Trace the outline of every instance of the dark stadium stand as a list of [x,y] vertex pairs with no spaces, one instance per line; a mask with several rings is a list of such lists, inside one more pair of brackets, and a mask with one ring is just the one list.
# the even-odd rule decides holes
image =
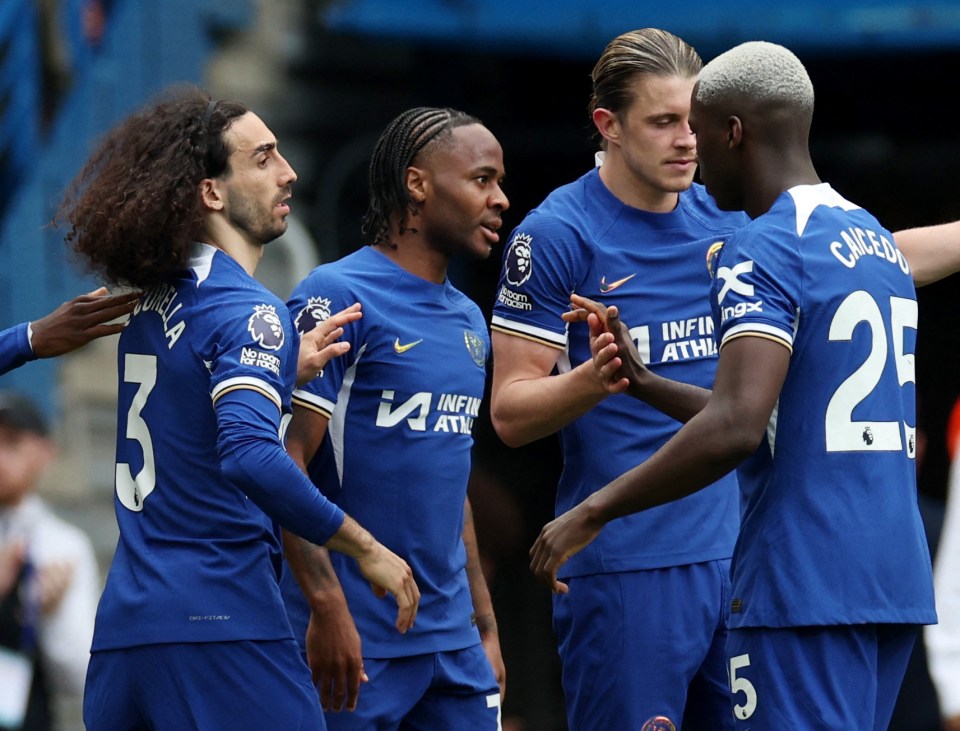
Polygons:
[[[71,55],[70,84],[56,106],[55,115],[41,136],[41,64],[36,0],[3,0],[0,4],[0,278],[0,326],[5,327],[46,312],[83,289],[93,289],[97,284],[72,267],[64,252],[62,233],[47,226],[65,187],[88,155],[97,136],[168,83],[200,81],[206,61],[217,44],[231,29],[244,27],[254,17],[251,0],[217,0],[201,3],[190,0],[114,0],[102,6],[108,10],[102,39],[82,50],[80,0],[62,0],[63,16],[58,19],[66,45],[81,48]],[[48,390],[57,363],[42,361],[4,376],[5,386],[23,390],[47,407],[52,396]]]

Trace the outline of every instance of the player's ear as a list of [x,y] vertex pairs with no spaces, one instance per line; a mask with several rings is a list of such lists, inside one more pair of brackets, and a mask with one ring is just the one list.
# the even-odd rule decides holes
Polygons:
[[743,134],[742,123],[739,117],[735,116],[730,116],[727,121],[727,131],[728,145],[731,149],[741,146]]
[[604,139],[618,145],[621,133],[621,127],[616,114],[608,109],[599,107],[594,109],[592,116],[593,122],[599,133]]
[[423,202],[426,198],[427,188],[428,184],[426,171],[420,168],[411,166],[406,169],[405,178],[406,186],[413,201],[418,204]]
[[218,211],[222,210],[224,206],[225,192],[222,188],[219,180],[211,178],[204,178],[199,185],[199,192],[203,205],[209,210],[214,211]]

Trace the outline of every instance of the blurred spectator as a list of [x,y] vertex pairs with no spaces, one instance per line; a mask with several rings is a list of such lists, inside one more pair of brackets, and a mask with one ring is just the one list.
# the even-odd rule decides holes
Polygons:
[[70,78],[70,62],[68,45],[58,22],[59,9],[61,0],[36,0],[38,21],[41,65],[41,116],[43,129],[49,125],[59,100],[69,86]]
[[80,696],[83,689],[95,615],[101,585],[95,555],[89,538],[79,529],[57,517],[35,492],[40,476],[57,454],[45,420],[35,405],[21,395],[0,390],[0,728],[24,731],[45,731],[54,727],[54,695],[60,693]]
[[[937,695],[930,675],[928,655],[924,642],[918,641],[915,645],[908,664],[889,727],[889,731],[942,731],[943,727],[940,721],[940,711]],[[925,493],[921,489],[918,493],[918,503],[931,557],[936,556],[944,513],[943,500]],[[918,396],[917,406],[916,453],[916,468],[919,475],[923,469],[927,447],[927,432],[924,426],[924,413],[921,400]]]
[[81,7],[81,25],[83,36],[88,45],[94,48],[99,47],[105,34],[108,12],[111,4],[110,0],[83,0]]
[[113,0],[36,0],[39,30],[42,82],[42,124],[45,129],[53,119],[61,98],[68,89],[77,70],[86,60],[91,53],[99,48],[103,41]]
[[925,640],[931,674],[938,695],[945,731],[960,731],[960,461],[957,449],[960,444],[960,399],[953,407],[947,430],[947,447],[951,462],[946,509],[938,550],[935,560],[934,576],[939,624],[925,628]]

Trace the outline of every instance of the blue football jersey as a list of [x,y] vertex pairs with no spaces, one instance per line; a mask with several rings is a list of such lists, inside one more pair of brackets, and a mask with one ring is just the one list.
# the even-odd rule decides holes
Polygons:
[[733,597],[729,621],[733,627],[879,623],[923,623],[935,621],[930,558],[917,505],[915,465],[916,435],[914,360],[918,306],[909,266],[890,234],[871,214],[841,197],[827,184],[794,187],[777,198],[770,211],[734,234],[716,260],[712,300],[721,346],[740,335],[774,339],[792,350],[788,372],[763,444],[738,470],[745,511],[732,569]]
[[20,366],[36,357],[31,349],[28,334],[29,323],[21,323],[0,332],[0,375]]
[[[298,342],[285,305],[245,272],[235,260],[211,246],[199,244],[184,276],[145,292],[118,342],[119,378],[115,506],[120,536],[97,615],[93,650],[102,650],[156,643],[278,639],[291,637],[278,585],[281,554],[278,526],[224,474],[221,463],[234,451],[257,448],[242,432],[226,445],[216,411],[231,399],[246,398],[248,412],[273,430],[272,456],[285,459],[303,484],[290,483],[275,464],[250,477],[275,494],[277,504],[307,504],[293,493],[298,489],[315,502],[317,493],[285,453],[280,439],[281,414],[290,414],[289,401],[295,379]],[[320,542],[339,527],[343,513],[322,499],[310,517]]]
[[[414,276],[371,247],[365,247],[335,262],[317,267],[294,291],[287,305],[301,334],[332,313],[356,302],[362,303],[363,318],[347,326],[342,339],[352,344],[346,355],[331,361],[320,376],[294,393],[294,402],[330,418],[326,440],[309,468],[315,484],[383,543],[409,563],[422,595],[415,626],[402,637],[395,631],[396,605],[376,598],[352,559],[330,554],[362,638],[364,656],[385,658],[459,649],[479,643],[479,634],[471,622],[473,606],[465,569],[466,555],[462,540],[465,498],[471,466],[472,428],[482,401],[490,340],[479,307],[448,282],[438,285]],[[302,643],[306,603],[288,580],[283,593],[291,608],[295,634]]]
[[[590,359],[588,326],[583,322],[567,328],[560,315],[569,309],[569,295],[573,292],[619,309],[645,363],[658,375],[708,388],[712,387],[717,353],[708,296],[710,281],[705,262],[709,247],[726,240],[733,229],[749,221],[745,214],[721,213],[700,184],[680,194],[678,206],[670,213],[653,213],[626,206],[607,189],[595,168],[576,181],[555,190],[516,227],[507,246],[492,319],[493,329],[565,350],[558,365],[562,372]],[[731,474],[705,490],[679,501],[611,522],[592,543],[569,560],[558,572],[561,577],[672,566],[731,557],[738,526],[736,480]],[[557,514],[574,507],[595,491],[647,459],[679,429],[680,423],[627,395],[612,395],[560,431],[564,463],[556,499]]]

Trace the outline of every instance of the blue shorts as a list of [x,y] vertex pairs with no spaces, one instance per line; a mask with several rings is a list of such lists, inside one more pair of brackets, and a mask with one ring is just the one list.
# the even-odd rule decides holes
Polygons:
[[723,731],[732,727],[726,665],[724,617],[730,590],[728,559],[675,567],[569,578],[569,594],[554,596],[554,624],[562,665],[562,681],[569,728],[579,731],[609,731],[613,729],[638,729],[648,720],[657,719],[664,729],[671,724],[686,731]]
[[782,731],[788,729],[835,731],[887,731],[899,690],[919,629],[918,625],[868,624],[818,627],[773,628],[741,628],[729,630],[728,650],[735,728],[753,731]]
[[87,731],[260,731],[282,729],[286,731],[323,731],[325,727],[318,696],[295,642],[291,639],[276,641],[249,641],[157,644],[92,653],[88,668],[83,704],[83,717]]
[[482,644],[461,650],[387,659],[364,658],[364,669],[370,681],[361,685],[356,711],[325,712],[327,727],[332,731],[500,731],[500,700],[499,689]]

